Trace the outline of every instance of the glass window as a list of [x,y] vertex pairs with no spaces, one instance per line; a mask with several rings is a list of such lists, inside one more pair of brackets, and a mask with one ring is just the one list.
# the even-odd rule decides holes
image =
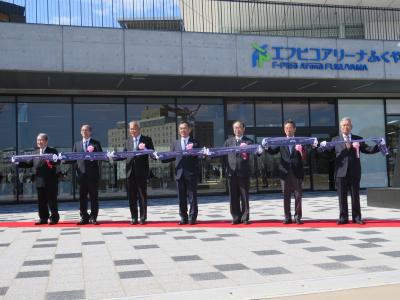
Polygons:
[[[182,119],[189,120],[193,126],[192,136],[199,141],[201,145],[209,148],[220,147],[224,144],[225,137],[223,124],[224,114],[223,105],[204,104],[206,101],[198,101],[199,104],[190,104],[181,103],[185,100],[180,100],[177,107],[178,122]],[[219,157],[214,159],[201,161],[201,175],[199,178],[199,193],[205,193],[221,191],[226,191],[225,181],[223,178],[223,157]]]
[[293,120],[296,124],[297,127],[304,127],[309,126],[308,100],[299,99],[301,100],[285,101],[283,103],[283,111],[284,121],[288,120],[289,119]]
[[270,101],[264,101],[256,102],[255,106],[256,114],[256,123],[257,127],[282,127],[282,108],[280,100],[272,100]]
[[399,154],[400,120],[400,115],[393,115],[391,116],[387,116],[387,142],[388,148],[390,152],[388,168],[389,168],[390,183],[392,187],[393,186],[399,184],[400,182],[394,182],[394,178],[395,166],[400,169],[400,165],[396,165],[396,161],[399,161],[398,152]]
[[[156,152],[170,151],[170,146],[172,141],[176,140],[177,134],[175,111],[175,105],[173,99],[141,99],[133,98],[128,100],[127,109],[127,114],[128,122],[135,120],[140,122],[142,134],[151,137],[155,148]],[[167,195],[176,195],[176,184],[174,176],[174,163],[162,163],[159,161],[149,160],[151,172],[148,187],[148,194],[152,196]]]
[[400,99],[390,99],[386,100],[386,113],[389,114],[400,114]]
[[227,105],[227,117],[226,115],[227,123],[227,128],[232,128],[232,125],[234,121],[239,120],[245,123],[246,127],[254,127],[254,106],[252,102],[243,102],[237,101],[239,102],[228,102]]
[[[36,138],[38,133],[46,133],[49,138],[49,146],[54,147],[60,152],[71,151],[72,139],[72,134],[71,130],[72,126],[71,103],[62,103],[59,98],[45,98],[41,97],[23,98],[18,98],[18,116],[17,114],[19,154],[30,154],[34,152],[36,148]],[[19,198],[23,200],[29,200],[36,199],[36,190],[33,173],[33,169],[25,169],[19,168],[19,178],[23,185]],[[73,196],[73,190],[71,168],[67,165],[58,165],[59,183],[59,198],[71,199]]]
[[[75,142],[82,139],[80,132],[81,125],[85,123],[91,123],[93,138],[100,141],[103,151],[122,151],[126,136],[125,107],[121,98],[110,98],[108,102],[103,98],[98,99],[102,103],[95,103],[93,99],[79,98],[73,101],[79,102],[74,105],[74,130]],[[111,163],[105,162],[101,162],[101,177],[99,187],[99,193],[100,197],[108,198],[113,197],[126,197],[125,177],[125,161]],[[90,103],[83,103],[90,99]],[[77,198],[80,196],[77,194]]]
[[[372,137],[385,137],[385,128],[383,100],[379,99],[339,99],[338,104],[339,120],[344,117],[351,117],[353,126],[352,132],[365,138]],[[361,155],[362,174],[361,187],[382,187],[387,186],[387,171],[386,158],[378,153],[373,155]],[[362,113],[360,113],[360,107],[362,107]]]
[[1,135],[0,144],[0,202],[4,201],[17,200],[17,192],[22,190],[22,183],[17,178],[16,168],[10,161],[11,156],[16,154],[16,124],[15,103],[10,103],[14,101],[14,97],[0,97],[0,137]]
[[311,125],[312,126],[335,126],[335,106],[334,101],[318,100],[311,100],[310,103]]

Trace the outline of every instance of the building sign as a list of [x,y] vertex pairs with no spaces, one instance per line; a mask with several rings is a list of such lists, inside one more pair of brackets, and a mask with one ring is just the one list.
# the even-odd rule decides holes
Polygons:
[[368,71],[368,68],[374,64],[381,63],[387,64],[394,63],[396,64],[400,62],[400,51],[381,51],[360,49],[356,51],[349,51],[345,49],[323,48],[309,47],[311,48],[293,47],[289,47],[283,46],[252,43],[252,67],[261,69],[266,67],[266,62],[274,69],[291,69],[314,70],[356,71]]

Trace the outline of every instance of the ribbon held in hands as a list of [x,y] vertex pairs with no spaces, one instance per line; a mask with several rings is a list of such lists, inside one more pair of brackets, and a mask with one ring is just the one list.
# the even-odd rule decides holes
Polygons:
[[207,149],[207,151],[206,155],[211,157],[215,157],[222,156],[232,153],[242,153],[253,154],[258,152],[259,150],[260,145],[256,144],[246,144],[243,146],[235,146],[227,147],[211,148]]
[[[162,152],[158,152],[157,155],[158,159],[162,160],[166,160],[171,158],[175,158],[179,156],[198,156],[202,157],[207,156],[207,148],[203,147],[205,148],[192,148],[184,150],[170,151]],[[192,146],[189,147],[193,147],[193,145],[194,144],[186,144],[186,148],[187,146],[192,145]]]
[[267,137],[262,140],[262,145],[264,148],[273,147],[285,146],[296,145],[314,145],[318,144],[317,138],[313,137]]
[[[373,138],[369,138],[354,140],[350,141],[354,144],[357,143],[359,144],[363,142],[373,142],[377,144],[378,148],[382,155],[388,155],[389,151],[386,145],[385,139],[382,137],[371,137]],[[319,152],[330,150],[336,146],[336,145],[346,143],[346,141],[342,140],[338,141],[330,141],[332,142],[323,141],[320,143],[320,147],[318,149]],[[358,156],[356,157],[359,157],[359,153],[358,151]]]
[[17,164],[20,162],[25,162],[30,161],[36,159],[52,161],[57,162],[59,158],[57,155],[58,154],[33,154],[31,155],[15,155],[11,157],[11,162],[15,164]]

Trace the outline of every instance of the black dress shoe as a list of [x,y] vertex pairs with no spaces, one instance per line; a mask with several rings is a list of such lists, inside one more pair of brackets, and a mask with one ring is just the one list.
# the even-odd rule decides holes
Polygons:
[[146,221],[144,219],[140,219],[140,224],[142,225],[146,224]]
[[292,224],[292,219],[290,218],[286,218],[283,220],[283,224]]
[[36,224],[34,225],[41,225],[48,224],[47,220],[41,219],[40,219],[34,223]]
[[182,220],[178,222],[178,225],[187,225],[188,223],[188,221],[186,220]]
[[130,224],[133,225],[137,225],[138,224],[138,220],[136,219],[132,219]]
[[49,223],[49,225],[55,225],[59,222],[55,220],[51,220]]
[[231,224],[233,225],[237,225],[241,223],[240,221],[234,220],[234,222],[233,220]]
[[303,220],[302,222],[300,218],[295,218],[295,223],[299,225],[300,225],[304,224]]
[[78,223],[77,221],[77,225],[85,225],[89,224],[89,220],[85,219],[81,219]]
[[337,226],[338,225],[348,224],[348,220],[339,219],[337,222]]
[[194,220],[189,220],[189,225],[195,225],[196,223],[196,221]]
[[360,225],[364,225],[366,223],[360,218],[356,218],[358,219],[353,220],[353,223],[360,224]]
[[96,221],[98,220],[92,219],[91,222],[91,224],[95,225],[99,225],[100,224]]
[[243,221],[243,224],[248,225],[252,223],[248,220],[244,220],[246,221]]

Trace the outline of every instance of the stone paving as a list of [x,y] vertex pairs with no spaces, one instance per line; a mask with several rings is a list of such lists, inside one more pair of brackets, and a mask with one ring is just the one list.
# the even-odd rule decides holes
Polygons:
[[[400,227],[367,228],[362,226],[354,227],[335,226],[330,228],[316,228],[283,226],[271,228],[239,227],[204,227],[200,225],[159,228],[143,225],[116,227],[27,227],[0,227],[0,299],[108,299],[113,298],[136,299],[203,299],[208,296],[217,299],[255,299],[387,284],[400,282]],[[336,219],[338,214],[337,196],[334,192],[320,193],[305,193],[303,200],[303,213],[305,221],[313,219]],[[281,194],[251,195],[251,220],[282,220],[283,214]],[[230,220],[228,197],[224,196],[199,197],[199,220]],[[148,211],[148,221],[178,221],[178,207],[176,199],[151,199]],[[37,219],[36,204],[0,205],[0,222],[19,221],[31,221]],[[128,201],[101,201],[98,220],[127,221],[129,217]],[[362,213],[365,220],[400,220],[400,210],[366,207],[366,196],[362,195]],[[79,220],[78,203],[60,203],[61,221]]]

